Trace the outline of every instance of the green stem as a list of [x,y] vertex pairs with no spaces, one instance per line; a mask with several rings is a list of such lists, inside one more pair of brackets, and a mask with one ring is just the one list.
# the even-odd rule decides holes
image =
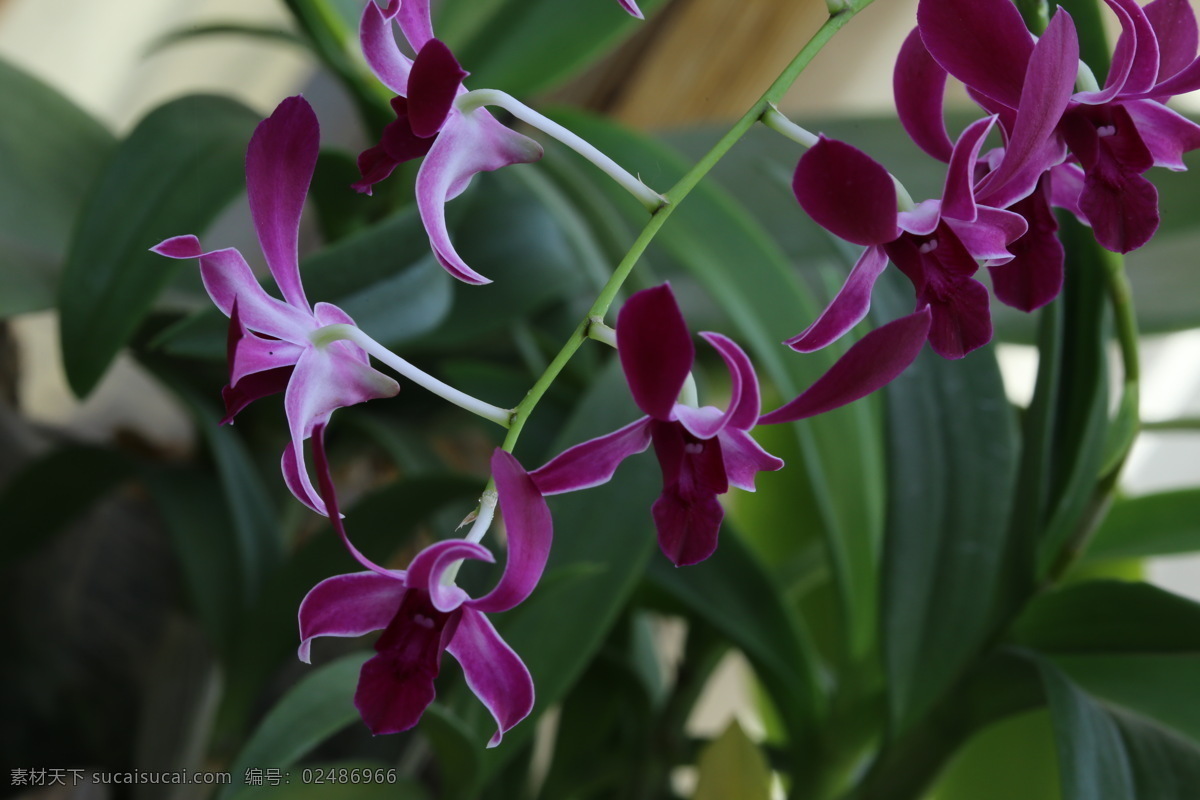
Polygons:
[[1146,431],[1191,431],[1200,430],[1200,417],[1188,417],[1175,419],[1154,421],[1150,422],[1142,422],[1140,426],[1141,430]]
[[590,309],[547,368],[514,411],[508,433],[501,446],[510,453],[515,447],[525,423],[549,388],[586,339],[593,319],[603,320],[635,265],[659,230],[683,200],[742,137],[772,106],[778,102],[814,57],[845,24],[874,0],[856,0],[824,23],[766,91],[715,145],[664,196],[669,203],[656,211],[608,280]]

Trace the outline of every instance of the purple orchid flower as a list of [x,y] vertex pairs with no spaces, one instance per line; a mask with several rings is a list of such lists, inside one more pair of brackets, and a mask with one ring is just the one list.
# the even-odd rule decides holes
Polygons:
[[840,338],[867,315],[873,284],[891,259],[914,285],[918,310],[928,307],[932,315],[927,337],[935,352],[946,358],[960,358],[992,339],[988,289],[974,277],[980,263],[1002,265],[1014,257],[1006,248],[1026,232],[1028,223],[1019,214],[977,202],[974,176],[980,148],[995,119],[978,120],[965,130],[951,152],[943,198],[924,201],[910,210],[898,211],[895,181],[880,164],[848,144],[823,137],[801,157],[794,174],[793,189],[800,204],[817,223],[849,242],[868,246],[834,300],[810,327],[786,343],[802,353],[817,350]]
[[753,492],[756,472],[781,468],[784,462],[763,450],[749,435],[758,418],[760,407],[758,380],[747,356],[735,343],[718,333],[701,333],[702,337],[718,351],[730,372],[732,397],[726,412],[711,406],[696,407],[677,402],[694,362],[694,350],[685,321],[668,284],[634,293],[621,309],[616,330],[618,353],[635,402],[647,415],[615,432],[572,447],[530,474],[539,490],[546,496],[606,484],[624,458],[645,451],[652,441],[664,476],[663,491],[652,507],[660,548],[677,566],[690,565],[708,558],[716,548],[719,528],[724,512],[717,498],[732,485]]
[[[497,448],[490,462],[507,533],[508,555],[503,577],[488,594],[475,599],[444,578],[451,566],[466,558],[492,563],[493,555],[482,545],[462,539],[442,540],[422,550],[404,571],[387,570],[369,561],[350,545],[351,552],[368,571],[334,576],[317,584],[304,598],[298,613],[301,640],[298,657],[308,664],[312,639],[322,636],[353,637],[383,630],[375,645],[376,654],[363,664],[354,702],[367,726],[377,735],[412,729],[436,695],[434,685],[445,650],[461,664],[468,685],[496,720],[497,729],[487,746],[498,745],[503,735],[531,712],[534,702],[534,685],[525,664],[497,632],[485,615],[509,610],[525,600],[539,581],[551,547],[552,525],[548,505],[514,456]],[[348,544],[337,513],[330,518]]]
[[[428,0],[391,0],[385,9],[370,0],[361,18],[360,37],[365,58],[379,80],[398,95],[391,101],[397,119],[385,127],[379,144],[363,152],[357,160],[363,179],[353,185],[358,191],[370,194],[372,185],[388,177],[399,164],[425,156],[416,179],[416,202],[435,255],[447,272],[468,283],[481,284],[491,282],[465,264],[451,243],[445,217],[445,203],[461,194],[475,174],[519,163],[529,163],[540,159],[544,151],[538,143],[503,126],[482,107],[464,112],[455,107],[455,99],[467,91],[461,82],[467,75],[446,45],[433,37]],[[402,53],[392,33],[395,22],[416,55],[415,61]]]
[[1023,118],[1030,131],[1023,146],[1054,146],[1042,135],[1047,127],[1069,148],[1076,162],[1056,170],[1065,187],[1045,191],[1064,196],[1068,187],[1079,186],[1077,198],[1065,200],[1094,230],[1097,241],[1108,250],[1125,253],[1144,245],[1158,228],[1157,191],[1142,175],[1152,166],[1183,170],[1182,153],[1200,147],[1200,128],[1163,104],[1172,96],[1200,88],[1200,60],[1196,59],[1198,37],[1196,19],[1187,0],[1156,0],[1143,8],[1132,0],[1106,0],[1120,22],[1122,32],[1116,44],[1113,61],[1103,89],[1072,91],[1080,70],[1077,38],[1069,16],[1059,8],[1042,39],[1052,36],[1063,58],[1037,57],[1038,50],[1048,50],[1028,32],[1016,8],[1006,0],[981,0],[967,4],[949,0],[921,0],[917,13],[921,43],[937,66],[965,83],[981,106],[1003,117],[1012,147]]
[[315,113],[301,96],[287,98],[255,130],[249,145],[246,162],[248,197],[257,236],[272,276],[284,296],[282,301],[267,294],[238,250],[231,248],[205,252],[195,235],[171,237],[151,249],[171,259],[199,259],[202,280],[215,305],[230,318],[229,354],[230,380],[223,392],[228,423],[242,409],[258,398],[283,391],[291,439],[282,456],[282,473],[292,494],[319,513],[326,514],[326,505],[314,488],[304,464],[304,441],[312,438],[314,450],[322,448],[320,433],[335,409],[398,393],[398,383],[372,368],[364,350],[346,341],[322,343],[313,335],[321,328],[334,323],[354,324],[340,308],[325,302],[310,306],[300,281],[298,255],[299,220],[318,154],[319,130]]

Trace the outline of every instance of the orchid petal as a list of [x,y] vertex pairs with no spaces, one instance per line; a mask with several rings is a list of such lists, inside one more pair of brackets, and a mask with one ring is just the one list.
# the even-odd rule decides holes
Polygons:
[[1132,101],[1123,104],[1137,130],[1139,136],[1151,154],[1155,166],[1161,166],[1176,171],[1186,170],[1181,154],[1200,148],[1200,126],[1164,105],[1153,101]]
[[321,581],[309,591],[300,604],[298,615],[301,643],[298,650],[299,660],[310,664],[310,649],[312,640],[319,636],[354,637],[385,628],[396,614],[406,589],[403,573],[388,576],[369,571],[334,576]]
[[723,511],[716,497],[729,489],[720,438],[698,442],[691,439],[679,425],[655,421],[651,427],[655,450],[663,475],[663,491],[652,507],[660,549],[677,566],[690,565],[706,559],[715,550]]
[[281,457],[281,470],[285,485],[294,497],[310,509],[323,516],[329,515],[324,502],[312,484],[305,462],[303,443],[303,439],[298,442],[290,440],[285,447]]
[[947,359],[960,359],[991,340],[990,300],[987,288],[977,280],[965,279],[944,286],[934,295],[927,295],[926,299],[932,312],[932,320],[928,337],[931,348],[940,356]]
[[625,458],[645,451],[650,444],[649,417],[644,417],[612,433],[573,446],[530,474],[539,492],[545,496],[590,488],[603,484],[610,480],[616,469]]
[[1026,28],[1018,9],[1008,0],[920,0],[917,13],[918,25],[925,47],[933,58],[949,73],[976,90],[1012,108],[1019,106],[1027,65],[1034,48],[1033,38]]
[[1009,262],[1013,257],[1007,246],[1019,239],[1028,231],[1028,223],[1024,217],[1012,211],[979,206],[977,220],[972,223],[966,223],[950,218],[944,218],[945,224],[953,230],[967,251],[973,258],[990,266]]
[[1061,208],[1073,214],[1082,224],[1089,225],[1079,206],[1085,179],[1083,169],[1075,164],[1063,164],[1049,170],[1049,174],[1052,178],[1050,185],[1050,202],[1053,207]]
[[722,494],[728,491],[728,482],[719,438],[698,440],[677,423],[653,421],[650,427],[656,455],[662,471],[665,489],[681,485],[686,494],[696,491],[702,493]]
[[374,646],[378,654],[366,662],[361,669],[354,702],[364,721],[374,734],[395,733],[413,728],[436,695],[434,681],[439,672],[442,653],[455,634],[461,613],[444,614],[433,607],[424,592],[412,590],[406,592],[394,617]]
[[257,126],[248,147],[246,159],[247,188],[251,215],[269,268],[286,301],[296,308],[308,309],[299,273],[298,240],[300,217],[315,168],[319,146],[319,130],[316,115],[303,97],[295,96],[283,100],[271,115]]
[[1185,94],[1200,89],[1200,58],[1197,58],[1171,77],[1157,84],[1146,92],[1139,95],[1128,94],[1124,99],[1137,98],[1146,98],[1165,99],[1173,96]]
[[220,424],[229,424],[239,412],[256,400],[285,391],[294,370],[294,366],[288,365],[253,372],[224,387],[221,392],[226,413]]
[[745,352],[733,341],[718,333],[705,332],[700,335],[719,352],[730,374],[731,386],[731,396],[727,425],[744,430],[753,427],[761,411],[761,402],[758,380],[751,361]]
[[875,282],[887,265],[888,259],[881,247],[870,247],[862,255],[851,271],[843,287],[817,320],[801,333],[784,343],[793,349],[805,353],[821,349],[840,338],[865,317],[869,310],[872,290]]
[[469,599],[465,591],[456,585],[443,583],[444,573],[456,562],[466,559],[472,559],[494,564],[494,557],[488,549],[480,544],[460,539],[449,539],[436,542],[426,547],[414,557],[408,568],[406,580],[409,586],[427,592],[432,606],[440,612],[452,612]]
[[619,312],[616,333],[619,356],[624,373],[634,399],[639,408],[654,419],[668,420],[694,362],[694,350],[686,323],[668,283],[637,292],[628,299]]
[[1122,31],[1115,46],[1113,58],[1105,88],[1115,88],[1118,94],[1140,93],[1149,90],[1155,83],[1158,75],[1160,60],[1159,48],[1154,29],[1141,6],[1134,0],[1105,0],[1120,20]]
[[760,418],[759,424],[773,424],[800,420],[833,410],[870,394],[888,383],[900,374],[915,360],[928,336],[931,324],[931,310],[927,306],[914,313],[888,323],[870,332],[857,342],[816,382],[792,401]]
[[511,609],[529,596],[540,579],[548,557],[553,533],[551,515],[545,500],[532,479],[510,453],[497,449],[493,454],[491,465],[507,536],[508,551],[504,574],[494,589],[482,598],[467,601],[466,605],[478,611],[490,613]]
[[926,50],[917,27],[906,38],[898,55],[893,77],[893,88],[898,115],[907,133],[919,147],[934,158],[944,162],[949,161],[953,147],[945,127],[943,105],[947,73]]
[[254,334],[248,330],[237,315],[238,310],[235,304],[234,311],[235,315],[230,319],[230,347],[227,352],[230,369],[230,384],[235,385],[247,376],[267,371],[286,368],[290,370],[296,363],[303,348],[299,345],[273,338],[265,338]]
[[1024,190],[1031,191],[1035,182],[1030,180],[1030,173],[1038,174],[1053,165],[1044,160],[1055,151],[1048,151],[1046,143],[1051,139],[1072,95],[1079,62],[1078,40],[1072,18],[1060,8],[1035,47],[1031,56],[1016,118],[1000,165],[985,178],[978,191],[980,197],[999,192],[1007,184],[1021,178]]
[[469,74],[464,70],[448,47],[434,37],[422,47],[413,64],[410,75],[407,105],[412,133],[417,137],[428,138],[437,134],[447,117],[464,79]]
[[899,213],[897,217],[897,224],[902,231],[921,236],[928,236],[936,230],[941,220],[941,200],[936,198],[922,201],[913,208]]
[[1097,177],[1088,173],[1080,200],[1081,209],[1093,228],[1097,242],[1112,252],[1126,253],[1141,247],[1151,239],[1159,224],[1158,195],[1154,184],[1137,174],[1124,174],[1117,181],[1109,177]]
[[204,252],[195,236],[185,235],[165,240],[151,249],[154,253],[175,259],[200,258],[201,275],[206,289],[214,303],[226,316],[230,316],[236,302],[241,320],[247,328],[297,344],[307,342],[307,332],[313,328],[311,319],[305,312],[268,295],[258,282],[246,261],[239,251],[233,248]]
[[693,497],[684,497],[673,491],[665,491],[652,505],[652,515],[655,521],[660,549],[677,567],[693,565],[709,558],[717,547],[719,530],[725,512],[714,494],[708,493]]
[[404,97],[408,94],[408,80],[413,62],[401,52],[394,37],[391,19],[373,0],[368,1],[361,18],[359,31],[362,50],[369,67],[379,80],[392,91]]
[[421,218],[440,263],[455,277],[467,283],[481,284],[491,282],[465,264],[451,243],[445,217],[445,203],[462,192],[476,173],[498,169],[509,164],[534,162],[543,155],[540,145],[500,124],[486,111],[479,109],[465,115],[454,112],[440,132],[419,170],[416,185],[417,202]]
[[893,180],[884,167],[864,153],[848,144],[823,137],[801,156],[794,173],[792,187],[798,202],[814,221],[829,231],[851,243],[870,246],[890,241],[897,236],[897,196]]
[[447,649],[461,665],[468,687],[480,699],[496,721],[498,729],[488,742],[489,749],[501,743],[502,735],[531,713],[534,703],[534,685],[528,670],[517,654],[498,634],[487,617],[471,608],[465,608],[454,636],[448,644]]
[[746,491],[755,491],[754,481],[757,473],[763,471],[775,471],[784,467],[784,461],[765,451],[744,429],[739,429],[731,425],[719,434],[726,473],[730,484]]
[[394,17],[403,34],[412,47],[414,52],[420,52],[433,37],[431,21],[430,0],[391,0],[387,12],[390,17]]
[[1159,50],[1160,63],[1158,71],[1158,80],[1163,81],[1173,76],[1194,61],[1200,41],[1195,14],[1188,0],[1155,0],[1142,8],[1153,31]]
[[677,421],[689,434],[698,439],[710,439],[725,427],[729,411],[724,412],[713,406],[693,407],[677,403],[671,415],[671,421]]
[[[1013,257],[1010,262],[1002,266],[989,267],[995,297],[1007,305],[1029,312],[1041,307],[1055,298],[1061,290],[1064,274],[1064,249],[1056,234],[1058,226],[1049,204],[1049,186],[1043,185],[1027,198],[1014,205],[1012,210],[1022,215],[1028,222],[1029,231],[1010,245]],[[1054,179],[1048,172],[1044,180],[1047,184]]]
[[638,19],[644,19],[644,15],[640,10],[634,0],[618,0],[619,5],[628,13]]
[[976,204],[974,195],[975,167],[984,140],[994,124],[997,117],[993,116],[975,121],[964,130],[955,144],[948,167],[942,200],[941,216],[971,222],[976,218]]

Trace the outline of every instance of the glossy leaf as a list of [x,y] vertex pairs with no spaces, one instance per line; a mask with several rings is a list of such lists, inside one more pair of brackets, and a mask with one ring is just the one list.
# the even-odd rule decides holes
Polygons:
[[[644,24],[633,19],[611,0],[583,0],[565,5],[552,0],[501,0],[497,2],[480,2],[476,0],[450,0],[442,4],[434,25],[434,32],[450,44],[459,61],[475,76],[467,82],[473,88],[487,86],[519,95],[531,95],[553,87],[594,61]],[[661,4],[662,0],[643,0],[638,4],[648,17]]]
[[221,791],[219,798],[232,798],[245,783],[245,775],[248,768],[286,768],[338,731],[358,719],[359,713],[352,702],[361,666],[367,653],[353,653],[315,670],[288,691],[263,719],[231,765],[232,782]]
[[930,800],[1060,800],[1058,766],[1054,755],[1053,732],[1047,711],[1043,709],[1004,719],[978,733],[967,742],[948,764],[930,794]]
[[887,389],[887,450],[889,458],[889,495],[884,564],[883,622],[891,720],[902,730],[947,691],[990,636],[1001,598],[1013,576],[1004,570],[1009,544],[1008,520],[1016,468],[1015,419],[1005,397],[992,349],[984,348],[962,360],[949,363],[927,350]]
[[229,99],[207,96],[191,96],[172,101],[147,115],[117,149],[82,208],[67,257],[59,297],[64,365],[71,388],[79,397],[89,394],[119,350],[128,342],[177,268],[147,249],[167,236],[202,232],[213,219],[243,188],[245,147],[259,114]]
[[481,771],[481,755],[471,730],[441,704],[436,701],[426,709],[418,728],[432,746],[438,762],[441,800],[455,800],[475,797],[480,789]]
[[1184,489],[1138,497],[1118,499],[1096,532],[1084,556],[1084,563],[1130,558],[1143,558],[1153,556],[1179,554],[1200,550],[1200,489]]
[[6,62],[0,60],[0,93],[5,103],[5,122],[0,128],[0,318],[53,306],[60,272],[73,225],[87,191],[115,145],[114,137],[97,121],[51,87]]

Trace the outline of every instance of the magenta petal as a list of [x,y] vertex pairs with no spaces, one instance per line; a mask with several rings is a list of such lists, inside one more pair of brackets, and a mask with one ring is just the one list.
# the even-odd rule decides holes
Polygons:
[[654,419],[668,420],[694,361],[694,350],[686,324],[668,283],[659,286],[637,292],[628,299],[619,312],[616,333],[620,361],[634,399],[640,409]]
[[319,146],[319,130],[316,115],[303,97],[295,96],[283,100],[273,113],[256,128],[249,145],[246,160],[247,188],[250,208],[259,240],[271,272],[286,301],[296,308],[308,309],[308,305],[299,276],[298,237],[300,218],[316,163]]
[[301,643],[297,652],[301,661],[309,664],[311,641],[318,636],[354,637],[385,628],[398,610],[406,588],[402,572],[390,577],[369,571],[335,576],[323,580],[311,589],[300,604],[298,615]]
[[471,608],[464,608],[457,630],[447,647],[462,667],[468,686],[487,708],[497,722],[497,730],[488,743],[489,748],[499,744],[504,734],[528,715],[534,706],[534,687],[532,679],[523,662],[499,635],[486,617]]
[[784,461],[765,451],[746,431],[729,426],[719,434],[726,473],[729,484],[747,491],[755,491],[754,479],[757,473],[763,471],[775,471],[784,467]]
[[972,88],[1012,108],[1018,107],[1025,78],[1026,67],[1033,49],[1033,38],[1026,28],[1018,10],[1009,0],[920,0],[917,13],[918,25],[926,49],[945,70]]
[[980,205],[976,222],[965,223],[949,218],[944,219],[945,224],[953,230],[969,254],[986,265],[993,265],[1008,262],[1012,257],[1007,245],[1025,235],[1029,225],[1019,213]]
[[285,391],[294,370],[294,366],[282,366],[247,374],[235,383],[228,385],[222,389],[222,398],[225,408],[225,416],[222,420],[222,424],[227,424],[232,421],[240,411],[258,399]]
[[936,294],[925,297],[932,312],[932,321],[928,336],[931,348],[939,355],[947,359],[958,359],[989,342],[992,336],[988,290],[978,280],[964,279],[945,286]]
[[881,247],[869,247],[855,265],[839,293],[816,321],[801,333],[785,342],[790,348],[804,353],[816,351],[837,340],[864,318],[869,310],[872,290],[875,282],[887,265],[889,259]]
[[707,332],[699,334],[710,344],[717,349],[729,370],[731,382],[731,398],[727,425],[744,430],[753,427],[761,411],[761,401],[758,380],[751,361],[745,352],[734,342],[721,334]]
[[995,122],[995,116],[974,121],[965,129],[954,146],[947,173],[942,200],[941,215],[969,222],[974,221],[976,216],[976,204],[974,195],[975,169],[978,156],[984,140]]
[[[1053,165],[1045,162],[1048,153],[1046,143],[1051,139],[1072,95],[1079,62],[1078,41],[1073,21],[1061,8],[1054,16],[1032,53],[1016,119],[1004,152],[1004,158],[994,172],[988,175],[980,189],[980,197],[999,192],[1008,183],[1020,178],[1027,180],[1029,171],[1038,174]],[[1030,182],[1026,190],[1033,189]]]
[[595,487],[607,482],[624,459],[632,455],[643,452],[650,444],[649,417],[644,417],[614,432],[573,446],[530,474],[539,492],[546,496]]
[[628,13],[638,19],[644,19],[643,14],[633,0],[618,0],[619,5]]
[[927,306],[912,314],[890,322],[870,332],[857,342],[820,378],[807,390],[790,402],[760,418],[760,424],[772,424],[795,421],[830,411],[872,393],[898,376],[915,360],[928,336],[931,324],[931,312]]
[[669,420],[677,422],[690,434],[697,439],[709,439],[716,435],[727,424],[728,411],[723,412],[719,408],[712,406],[692,407],[677,402]]
[[952,144],[946,131],[943,113],[943,104],[947,72],[932,58],[925,48],[919,29],[914,28],[905,40],[899,53],[893,76],[893,88],[898,115],[905,129],[916,144],[929,155],[944,162],[949,161],[952,149]]
[[1175,75],[1196,58],[1199,37],[1195,15],[1189,0],[1156,0],[1145,6],[1143,10],[1154,33],[1159,49],[1160,63],[1157,81],[1163,81]]
[[1160,103],[1152,101],[1132,101],[1123,104],[1137,130],[1139,136],[1152,156],[1154,165],[1177,171],[1186,170],[1181,154],[1200,148],[1200,126]]
[[652,505],[652,515],[655,521],[660,549],[676,566],[687,566],[706,560],[716,550],[720,525],[723,519],[724,511],[714,493],[707,492],[684,496],[677,491],[668,489]]
[[1158,75],[1160,60],[1159,48],[1154,29],[1141,6],[1134,0],[1105,0],[1121,22],[1122,32],[1114,49],[1114,55],[1106,85],[1116,88],[1120,94],[1140,93],[1149,90],[1155,83]]
[[441,612],[453,612],[468,599],[468,595],[459,586],[443,583],[444,572],[457,562],[466,559],[480,560],[489,563],[494,563],[494,557],[488,549],[480,544],[460,539],[449,539],[436,542],[423,549],[411,562],[407,571],[406,581],[410,587],[424,591],[429,596],[432,606]]
[[440,132],[420,168],[416,184],[417,201],[422,221],[439,262],[455,277],[467,283],[482,284],[491,281],[470,268],[457,253],[450,239],[445,217],[445,203],[462,192],[476,173],[498,169],[511,164],[533,162],[542,156],[541,147],[531,140],[503,126],[481,108],[466,115],[453,112]]
[[430,0],[391,0],[388,9],[388,14],[394,17],[403,34],[412,47],[414,52],[419,52],[433,37],[430,8]]
[[354,702],[364,721],[374,734],[396,733],[414,727],[436,694],[433,682],[439,673],[442,653],[455,633],[461,613],[444,614],[433,607],[424,592],[412,590],[406,592],[394,617],[375,645],[377,655],[366,662],[361,669]]
[[1156,187],[1142,176],[1114,171],[1103,174],[1087,174],[1083,192],[1080,199],[1080,208],[1093,228],[1097,242],[1112,252],[1126,253],[1141,247],[1151,239],[1159,224],[1158,197]]
[[437,39],[430,39],[421,49],[413,64],[409,79],[407,106],[412,133],[418,137],[427,138],[436,135],[445,121],[464,78],[468,75],[446,45]]
[[551,516],[545,500],[532,479],[510,453],[497,449],[493,454],[491,465],[506,533],[508,552],[504,575],[495,588],[484,597],[468,601],[467,605],[476,610],[489,613],[504,611],[512,608],[528,597],[540,579],[549,554],[553,532]]
[[313,485],[307,471],[304,455],[303,439],[298,442],[292,441],[285,446],[281,459],[281,470],[285,485],[299,501],[318,514],[328,516],[325,504]]
[[[326,514],[344,546],[353,558],[369,570],[381,575],[392,577],[400,574],[380,566],[361,553],[349,538],[344,525],[343,516],[339,510],[336,492],[324,446],[324,424],[319,424],[314,427],[311,439],[315,470],[324,506],[318,512]],[[294,465],[294,469],[303,468],[302,449],[299,461]],[[295,479],[285,474],[285,483]],[[295,449],[290,447],[285,452],[285,462],[287,453]]]
[[[1041,186],[1031,195],[1013,206],[1012,210],[1021,214],[1029,223],[1029,231],[1009,247],[1014,257],[1006,265],[989,267],[994,294],[1001,302],[1024,311],[1029,312],[1041,307],[1055,298],[1061,290],[1064,274],[1064,249],[1056,235],[1058,224],[1050,208],[1048,187]],[[1049,172],[1044,180],[1052,180]]]
[[797,164],[792,184],[795,195],[802,208],[820,225],[846,241],[867,246],[888,242],[897,237],[897,200],[895,185],[885,168],[861,151],[841,141],[828,139],[822,136],[818,143],[804,153]]
[[401,96],[408,95],[408,80],[412,64],[411,60],[402,54],[395,40],[390,17],[376,4],[375,0],[368,0],[361,18],[359,32],[363,54],[369,66],[379,80],[392,91]]

